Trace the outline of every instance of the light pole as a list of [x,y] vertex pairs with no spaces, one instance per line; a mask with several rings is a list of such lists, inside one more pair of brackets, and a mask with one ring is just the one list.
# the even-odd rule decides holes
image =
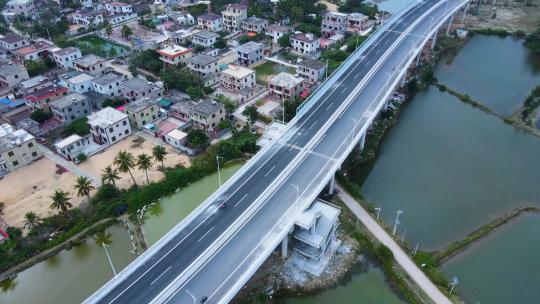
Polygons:
[[195,297],[190,291],[186,289],[186,291],[188,294],[189,295],[190,295],[193,300],[193,303],[196,304],[196,298]]
[[354,132],[356,128],[358,122],[359,121],[355,119],[350,117],[346,117],[349,119],[353,122],[353,128],[351,132],[351,141],[355,140],[354,139]]
[[105,252],[108,259],[110,265],[113,271],[115,278],[117,275],[117,274],[111,259],[107,249],[107,247],[109,247],[110,246],[104,243],[102,243],[102,246]]
[[282,105],[282,122],[284,126],[285,124],[285,101],[283,97],[283,95],[281,95]]
[[380,207],[377,207],[373,209],[376,210],[377,214],[376,212],[376,221],[380,220],[379,219],[379,217],[381,209]]
[[403,244],[407,230],[406,227],[401,240],[401,245],[403,245]]
[[400,214],[404,213],[403,212],[400,208],[398,211],[397,209],[397,213],[395,221],[393,228],[393,230],[392,234],[395,235],[397,228],[398,225],[400,224],[399,219]]
[[216,155],[217,168],[218,174],[219,187],[223,186],[222,185],[220,172],[220,168],[219,159],[222,158],[223,160],[223,157],[221,157],[218,155]]
[[295,188],[296,192],[296,200],[298,200],[299,196],[299,190],[298,186],[297,186],[293,184],[288,184],[292,187]]
[[329,65],[329,61],[327,58],[326,62],[325,77],[325,81],[328,77],[328,71]]
[[419,242],[417,242],[413,251],[412,253],[413,257],[417,252],[419,244]]
[[457,276],[454,276],[450,285],[451,285],[450,294],[451,295],[455,287],[455,284],[456,286],[459,282],[459,280]]

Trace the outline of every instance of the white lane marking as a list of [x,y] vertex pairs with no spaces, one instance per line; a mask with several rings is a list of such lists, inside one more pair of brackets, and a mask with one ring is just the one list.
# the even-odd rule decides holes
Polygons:
[[326,109],[327,110],[328,110],[333,106],[333,102],[331,103],[330,103]]
[[312,128],[318,121],[318,120],[314,121],[308,128],[308,130]]
[[239,200],[238,201],[233,207],[233,208],[237,206],[247,195],[247,193]]
[[200,242],[209,232],[213,230],[214,226],[212,226],[202,237],[197,240],[197,242]]
[[274,165],[264,176],[266,177],[276,166]]
[[159,275],[156,279],[152,281],[150,285],[152,285],[160,278],[169,270],[170,270],[172,266],[169,266],[166,270]]
[[342,94],[346,94],[347,86],[344,86],[343,90],[341,92]]
[[353,78],[356,79],[359,75],[360,77],[360,73],[357,73]]

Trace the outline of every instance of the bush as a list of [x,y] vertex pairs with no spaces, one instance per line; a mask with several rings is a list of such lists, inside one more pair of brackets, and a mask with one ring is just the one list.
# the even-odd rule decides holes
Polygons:
[[30,116],[31,118],[32,119],[39,123],[42,123],[52,117],[52,113],[48,112],[46,112],[42,111],[44,110],[38,109],[33,112],[32,112]]
[[88,158],[86,154],[82,152],[81,152],[76,155],[76,159],[80,162],[82,162],[86,160]]
[[74,120],[71,123],[67,128],[67,130],[80,136],[84,136],[89,134],[91,132],[89,131],[90,127],[88,123],[87,124],[87,119],[88,118],[85,117]]

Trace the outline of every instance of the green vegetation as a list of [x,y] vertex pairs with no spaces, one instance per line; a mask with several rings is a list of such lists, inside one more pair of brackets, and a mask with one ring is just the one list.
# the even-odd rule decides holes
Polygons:
[[375,17],[379,12],[377,5],[373,5],[367,4],[362,1],[356,0],[346,0],[343,4],[338,7],[338,11],[341,12],[348,13],[359,12],[367,16],[371,19],[374,19]]
[[540,54],[540,29],[537,29],[532,33],[526,36],[525,39],[525,43],[528,48],[533,52],[537,54]]
[[141,52],[136,55],[131,60],[130,64],[134,66],[148,71],[156,75],[160,73],[164,66],[163,62],[159,58],[159,54],[154,50],[150,49]]
[[81,152],[77,154],[76,157],[77,161],[82,162],[84,162],[88,157],[85,153]]
[[214,43],[213,47],[220,49],[227,47],[227,45],[226,40],[222,37],[221,36],[217,38],[215,43]]
[[168,89],[177,89],[185,92],[190,95],[190,97],[194,99],[200,98],[205,94],[205,89],[200,78],[194,74],[187,68],[174,67],[170,67],[170,68],[163,70],[160,75],[162,80]]
[[145,173],[147,184],[149,184],[148,171],[152,166],[152,158],[148,155],[144,153],[143,153],[139,155],[138,155],[136,164],[139,170],[143,170]]
[[532,123],[531,116],[540,105],[540,86],[536,86],[525,100],[521,109],[521,111],[520,115],[522,120],[527,123],[531,125]]
[[290,34],[286,34],[284,35],[278,39],[278,44],[282,47],[286,47],[290,45]]
[[192,129],[188,132],[188,136],[187,140],[190,145],[196,149],[198,149],[206,147],[209,143],[209,139],[205,132],[203,130],[197,129]]
[[83,117],[75,120],[71,122],[69,126],[67,127],[67,131],[74,133],[80,136],[84,136],[90,133],[90,127],[87,121],[87,117]]
[[221,102],[224,106],[226,110],[229,114],[233,113],[237,106],[236,102],[233,100],[223,95],[221,95],[216,97],[217,101]]
[[152,155],[155,161],[159,162],[161,163],[161,167],[164,168],[164,161],[166,158],[166,156],[168,153],[164,147],[160,145],[157,145],[153,147],[152,151]]
[[127,39],[128,38],[133,35],[133,33],[132,29],[128,26],[124,24],[123,26],[122,24],[121,33],[122,37]]
[[[198,5],[193,5],[186,8],[188,12],[196,18],[201,15],[205,14],[207,12],[208,6],[205,4],[196,4]],[[212,3],[212,6],[214,6],[214,3]]]
[[250,124],[254,124],[257,120],[259,116],[256,106],[248,106],[246,107],[245,107],[242,113],[248,120]]
[[108,42],[100,37],[93,35],[89,35],[73,40],[68,41],[64,39],[57,41],[57,44],[62,47],[73,46],[78,47],[83,55],[94,54],[103,57],[114,57],[118,55],[122,55],[126,52],[126,48],[122,46]]
[[119,98],[113,98],[109,99],[105,99],[101,104],[102,108],[108,107],[112,107],[114,108],[119,107],[125,104],[124,100],[123,100]]
[[[275,16],[276,19],[290,18],[292,22],[309,22],[312,18],[307,15],[314,14],[317,16],[322,16],[326,10],[326,6],[322,4],[317,4],[316,1],[306,0],[282,0],[278,2],[277,9],[277,13]],[[316,21],[318,27],[320,24],[320,17]]]
[[50,112],[44,112],[43,110],[39,109],[38,109],[33,112],[32,112],[30,116],[31,118],[32,119],[39,123],[42,123],[52,117],[52,113]]
[[344,51],[337,49],[327,49],[329,50],[324,50],[321,55],[321,61],[325,63],[328,59],[328,74],[330,74],[339,67],[339,66],[342,62],[346,60],[349,55],[346,51]]
[[148,28],[151,29],[155,29],[156,27],[156,26],[153,22],[151,18],[144,17],[140,17],[138,20],[138,24]]
[[56,65],[53,59],[49,57],[46,58],[42,60],[37,60],[25,61],[24,65],[26,66],[29,76],[32,77],[42,74],[48,70],[56,66]]
[[297,31],[300,31],[304,33],[312,33],[316,36],[321,36],[321,33],[320,26],[310,23],[300,23],[296,28]]

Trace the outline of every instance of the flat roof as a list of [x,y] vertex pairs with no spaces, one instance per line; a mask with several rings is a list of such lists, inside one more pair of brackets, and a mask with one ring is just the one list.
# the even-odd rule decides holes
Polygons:
[[122,120],[128,118],[127,114],[124,113],[111,107],[106,107],[99,111],[92,114],[88,116],[88,123],[93,126],[97,126],[105,128]]
[[65,80],[67,82],[74,84],[76,84],[84,82],[93,80],[95,77],[85,73],[81,73]]
[[168,136],[176,140],[181,140],[187,137],[188,135],[188,134],[184,132],[177,129],[174,129],[172,130],[166,134]]
[[0,137],[0,153],[11,149],[22,144],[31,140],[35,137],[23,129],[19,129],[14,131],[13,132],[2,137]]
[[219,37],[219,35],[215,33],[207,31],[201,31],[199,32],[194,34],[193,36],[197,36],[204,39],[210,39],[215,37]]
[[80,52],[80,50],[78,48],[74,47],[67,47],[62,49],[61,49],[53,53],[56,55],[63,56],[65,56],[73,53]]
[[74,143],[82,139],[82,137],[76,134],[73,134],[55,143],[54,146],[59,149],[61,149]]
[[325,64],[317,60],[312,59],[308,58],[306,58],[297,64],[300,66],[305,67],[311,69],[318,70],[324,67],[325,65]]
[[126,79],[124,75],[117,72],[112,71],[110,72],[105,74],[97,78],[93,79],[93,82],[103,86],[105,86],[111,83],[117,82],[122,82]]
[[7,43],[14,43],[20,41],[26,40],[24,37],[16,34],[8,34],[0,38],[0,40],[4,41]]
[[147,98],[143,98],[129,103],[125,105],[125,109],[131,112],[139,112],[144,110],[154,105],[155,103],[151,101]]
[[198,19],[210,21],[221,19],[221,17],[217,15],[211,14],[203,14],[196,18]]
[[192,52],[192,49],[184,47],[177,45],[170,45],[156,51],[159,53],[165,56],[170,57],[176,57],[187,53]]
[[102,62],[106,61],[102,58],[93,54],[90,54],[83,56],[75,60],[74,59],[74,63],[85,66],[93,65],[100,62]]
[[50,105],[57,108],[63,108],[69,106],[75,102],[82,101],[86,99],[86,97],[80,94],[76,93],[72,93],[62,97],[56,100],[51,102]]
[[268,82],[274,84],[278,86],[283,86],[288,87],[300,84],[303,80],[303,78],[297,77],[291,74],[284,72],[280,72],[280,73],[274,76],[270,77]]
[[257,25],[261,25],[267,23],[267,20],[265,19],[260,18],[252,16],[252,17],[245,18],[243,22]]
[[213,56],[202,54],[189,58],[188,61],[190,63],[202,65],[207,65],[214,62],[218,60],[218,58]]
[[209,116],[217,112],[224,107],[223,106],[222,104],[216,101],[213,101],[205,100],[195,105],[192,109],[192,111],[196,112],[205,116]]
[[222,71],[223,74],[227,74],[236,78],[243,78],[250,75],[250,74],[255,73],[255,71],[251,69],[237,65],[232,65],[231,63],[226,70]]
[[263,48],[263,44],[257,42],[251,41],[248,42],[241,45],[237,48],[237,51],[243,53],[250,53]]

